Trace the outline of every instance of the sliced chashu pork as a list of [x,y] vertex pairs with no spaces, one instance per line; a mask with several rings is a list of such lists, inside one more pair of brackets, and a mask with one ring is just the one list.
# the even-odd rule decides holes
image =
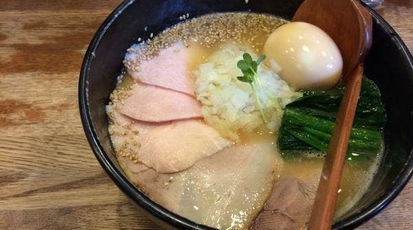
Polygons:
[[271,191],[274,182],[282,168],[282,160],[275,147],[271,141],[261,143],[248,145],[243,145],[227,148],[215,155],[198,162],[195,166],[188,171],[188,179],[186,184],[190,189],[185,194],[181,202],[180,214],[187,216],[198,222],[221,229],[247,229],[263,206]]
[[151,122],[160,122],[192,118],[201,118],[201,104],[194,98],[186,94],[171,90],[147,84],[136,83],[132,85],[129,95],[123,102],[116,105],[117,108],[121,113],[137,120]]
[[129,167],[133,163],[127,158],[120,158],[120,161],[133,182],[137,184],[151,199],[168,209],[176,213],[199,223],[220,229],[247,229],[260,211],[272,190],[273,184],[282,168],[282,161],[274,145],[270,141],[252,145],[244,145],[228,147],[216,154],[198,161],[194,166],[185,171],[171,174],[161,174],[151,169],[145,170],[141,167]]
[[185,185],[185,177],[181,175],[183,175],[186,171],[175,173],[159,173],[153,169],[148,167],[143,164],[138,162],[134,162],[127,157],[118,156],[118,161],[129,179],[144,193],[151,199],[165,208],[175,213],[178,213],[180,206],[180,201],[185,190],[184,183]]
[[292,230],[300,230],[305,229],[309,220],[317,189],[323,163],[323,159],[314,159],[310,161],[291,161],[285,164],[280,178],[274,186],[273,190],[262,211],[257,218],[252,229],[250,230],[273,230],[276,225],[279,229]]
[[155,170],[161,173],[171,173],[184,170],[192,166],[196,161],[216,153],[231,144],[230,142],[220,136],[218,132],[201,121],[195,119],[181,120],[159,123],[152,123],[135,120],[121,114],[110,105],[105,108],[111,121],[110,128],[111,139],[114,147],[119,155],[127,156],[134,160],[138,161]]
[[[191,76],[188,67],[189,52],[183,44],[178,42],[165,49],[163,49],[155,56],[149,60],[143,60],[139,63],[134,65],[140,66],[136,70],[132,67],[128,68],[128,71],[134,79],[144,83],[178,91],[191,95],[195,95],[195,88],[194,81]],[[128,54],[125,61],[136,58],[136,55]]]
[[277,225],[277,229],[290,230],[302,230],[306,229],[308,220],[309,220],[316,192],[316,188],[314,185],[296,178],[283,178],[274,185],[274,189],[264,207],[264,208],[255,221],[252,230],[273,230]]

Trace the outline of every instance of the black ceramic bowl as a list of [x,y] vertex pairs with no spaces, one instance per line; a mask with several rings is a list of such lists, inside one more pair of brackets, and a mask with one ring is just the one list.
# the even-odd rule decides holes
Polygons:
[[[149,213],[166,226],[182,229],[208,229],[172,213],[152,201],[129,182],[116,160],[110,141],[108,130],[108,121],[104,107],[108,102],[109,95],[115,86],[117,77],[122,69],[122,62],[126,49],[140,38],[148,38],[152,32],[155,36],[166,28],[180,21],[180,16],[189,13],[191,18],[215,12],[249,11],[276,15],[290,20],[302,0],[252,0],[248,1],[242,0],[153,0],[149,1],[141,0],[128,0],[121,4],[106,20],[98,30],[87,51],[80,74],[79,91],[79,98],[81,117],[86,135],[99,162],[119,188],[134,202]],[[413,59],[408,50],[394,30],[374,11],[370,10],[374,20],[374,34],[373,45],[365,64],[366,75],[376,82],[382,92],[382,100],[386,107],[388,120],[385,129],[385,155],[371,187],[359,203],[344,216],[334,224],[334,229],[344,229],[353,228],[370,219],[379,212],[395,198],[409,180],[413,172]]]

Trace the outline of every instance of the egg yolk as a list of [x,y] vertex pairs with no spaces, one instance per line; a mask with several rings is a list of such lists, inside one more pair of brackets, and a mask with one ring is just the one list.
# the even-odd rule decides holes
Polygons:
[[343,63],[341,54],[337,46],[331,38],[321,29],[311,24],[303,22],[293,22],[283,25],[276,29],[267,39],[264,46],[263,51],[266,56],[267,64],[271,66],[278,66],[282,68],[278,75],[291,86],[299,89],[314,90],[325,90],[334,86],[339,80],[341,76]]

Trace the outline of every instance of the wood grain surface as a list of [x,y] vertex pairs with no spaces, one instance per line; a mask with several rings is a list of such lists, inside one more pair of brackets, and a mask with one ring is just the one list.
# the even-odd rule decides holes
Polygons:
[[[123,1],[119,0],[2,0],[0,4],[0,229],[160,229],[142,212],[135,207],[112,182],[101,168],[94,156],[84,135],[79,116],[77,97],[79,72],[85,51],[94,33],[110,12]],[[410,182],[398,197],[383,211],[357,229],[413,229],[413,181]],[[403,39],[410,50],[413,51],[413,0],[384,0],[383,6],[377,10],[393,27]]]

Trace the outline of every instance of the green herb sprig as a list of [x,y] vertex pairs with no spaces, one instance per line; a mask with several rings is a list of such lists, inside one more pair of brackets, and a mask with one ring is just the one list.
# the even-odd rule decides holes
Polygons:
[[243,59],[237,62],[237,66],[242,72],[244,76],[238,76],[237,78],[239,81],[249,83],[252,89],[258,108],[265,123],[267,123],[268,119],[266,114],[265,99],[265,95],[262,89],[261,83],[257,75],[257,70],[259,65],[263,62],[266,57],[265,55],[260,55],[256,61],[253,60],[250,54],[244,52]]

